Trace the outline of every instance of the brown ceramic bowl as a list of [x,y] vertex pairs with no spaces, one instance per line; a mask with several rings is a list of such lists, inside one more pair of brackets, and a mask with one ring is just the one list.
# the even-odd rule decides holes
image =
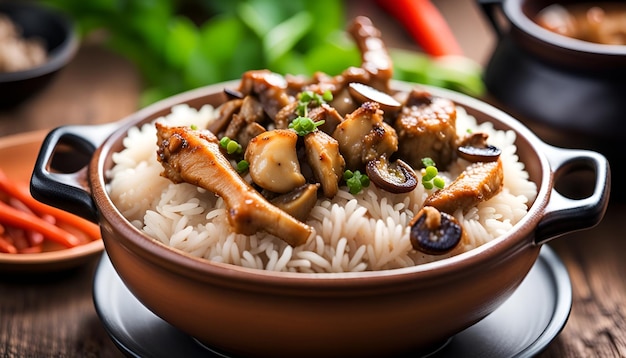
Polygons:
[[[513,129],[518,135],[516,144],[532,180],[538,184],[538,194],[527,215],[507,234],[469,252],[436,262],[402,269],[356,273],[326,274],[280,273],[245,268],[198,259],[167,247],[139,232],[119,213],[107,194],[105,173],[112,165],[111,155],[120,150],[128,129],[169,113],[171,105],[185,103],[197,108],[206,103],[217,105],[224,100],[223,87],[237,85],[231,82],[206,87],[170,98],[142,110],[120,122],[100,127],[78,126],[62,127],[52,131],[44,143],[31,182],[34,193],[42,199],[92,218],[101,224],[105,248],[117,273],[139,301],[161,318],[210,347],[234,356],[391,356],[408,352],[414,353],[440,343],[490,314],[514,292],[535,262],[543,243],[567,232],[592,227],[600,221],[606,209],[610,180],[608,164],[603,156],[591,151],[566,150],[548,146],[513,118],[481,101],[453,92],[432,88],[433,93],[454,100],[480,121],[492,121],[498,129]],[[64,177],[48,175],[47,161],[59,142],[74,146],[76,151],[93,153],[85,182],[72,173]],[[595,179],[588,197],[581,199],[567,199],[553,189],[564,172],[577,168],[590,169]],[[393,87],[405,90],[415,85],[395,82]]]

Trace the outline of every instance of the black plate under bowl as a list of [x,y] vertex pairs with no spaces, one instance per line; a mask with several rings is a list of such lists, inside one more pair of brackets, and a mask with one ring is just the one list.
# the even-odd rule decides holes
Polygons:
[[[483,320],[451,338],[442,346],[427,354],[428,357],[478,357],[482,358],[497,357],[532,357],[541,352],[561,331],[569,316],[572,303],[572,288],[568,273],[564,265],[552,249],[545,244],[541,250],[538,260],[520,286],[507,301]],[[111,338],[122,352],[131,357],[222,357],[226,356],[201,345],[195,340],[155,315],[139,302],[127,288],[114,269],[107,255],[104,254],[97,269],[93,289],[95,307],[99,316]]]

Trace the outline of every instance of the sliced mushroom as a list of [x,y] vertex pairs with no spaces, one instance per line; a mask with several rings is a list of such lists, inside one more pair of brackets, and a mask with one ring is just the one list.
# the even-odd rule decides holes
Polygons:
[[250,141],[244,154],[244,158],[249,164],[249,172],[254,183],[263,188],[276,193],[286,193],[291,191],[297,187],[305,184],[306,180],[300,171],[300,167],[297,155],[296,146],[298,136],[294,131],[286,129],[278,129],[265,132],[255,137]]
[[384,112],[395,112],[401,108],[401,103],[387,93],[378,90],[370,86],[360,83],[350,83],[348,86],[349,92],[355,100],[360,103],[369,102],[376,102]]
[[379,188],[392,193],[406,193],[412,191],[417,185],[419,181],[413,169],[407,164],[401,160],[397,159],[395,163],[389,163],[386,157],[382,157],[367,162],[366,170],[367,174],[371,181],[375,185]]
[[299,220],[303,222],[307,219],[311,211],[316,204],[317,200],[317,192],[320,185],[318,184],[306,184],[299,187],[288,193],[280,195],[270,200],[272,204]]
[[414,249],[430,255],[440,255],[448,253],[458,245],[464,234],[463,228],[453,216],[429,206],[425,206],[417,214],[410,223],[410,240]]
[[470,134],[463,139],[457,149],[457,154],[462,158],[472,162],[489,162],[497,160],[501,153],[500,149],[487,143],[488,134],[481,132],[476,132]]
[[229,100],[236,99],[243,99],[244,97],[243,93],[242,93],[239,91],[231,88],[225,87],[224,90],[223,90]]

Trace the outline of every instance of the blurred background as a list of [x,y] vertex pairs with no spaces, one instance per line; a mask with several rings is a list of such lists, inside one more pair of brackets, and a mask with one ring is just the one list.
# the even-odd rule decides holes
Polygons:
[[[384,1],[288,0],[243,0],[223,1],[201,0],[40,0],[31,2],[51,8],[65,15],[74,25],[80,44],[76,55],[54,80],[51,86],[27,101],[0,110],[0,136],[30,129],[13,127],[7,118],[33,117],[34,106],[44,104],[49,110],[62,101],[65,112],[64,118],[50,118],[56,111],[47,115],[51,127],[60,124],[104,122],[119,119],[137,109],[171,95],[212,83],[239,78],[245,70],[267,68],[276,72],[309,75],[316,71],[337,74],[347,67],[360,65],[359,53],[345,29],[349,19],[357,15],[366,15],[373,19],[375,25],[383,30],[383,36],[394,62],[394,78],[450,88],[476,96],[484,94],[480,63],[487,59],[490,49],[491,32],[484,23],[472,23],[459,18],[447,21],[456,34],[471,34],[478,30],[484,36],[474,43],[463,38],[458,39],[466,44],[462,51],[468,56],[446,61],[437,60],[423,51],[409,32],[420,28],[419,21],[415,21],[414,29],[404,27],[388,8],[383,7]],[[108,113],[73,113],[73,101],[82,101],[80,108],[85,108],[85,101],[104,100],[105,92],[112,107]],[[460,9],[451,13],[479,16],[475,4],[469,1],[436,0],[432,3],[442,9],[456,7]],[[471,31],[464,30],[461,26],[471,26]]]
[[[381,2],[322,0],[311,1],[295,0],[245,0],[225,1],[203,0],[140,0],[136,1],[106,0],[85,1],[75,0],[41,0],[40,2],[58,9],[75,19],[81,38],[87,42],[98,42],[131,62],[140,73],[142,82],[141,106],[180,92],[208,84],[238,78],[245,70],[267,68],[279,73],[311,74],[315,71],[337,74],[347,67],[360,64],[359,54],[351,39],[345,33],[345,25],[353,13],[381,12]],[[400,79],[449,87],[477,95],[482,94],[482,84],[477,68],[469,64],[464,67],[448,66],[431,61],[424,55],[405,45],[392,48],[396,78]],[[391,46],[412,42],[405,35],[401,41],[390,41]]]

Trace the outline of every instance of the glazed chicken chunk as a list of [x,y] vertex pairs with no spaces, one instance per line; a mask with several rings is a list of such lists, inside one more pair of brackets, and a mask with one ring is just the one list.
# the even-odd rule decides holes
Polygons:
[[429,157],[441,168],[446,168],[454,158],[457,137],[456,130],[456,109],[453,102],[448,99],[433,96],[426,91],[415,89],[410,93],[395,122],[394,127],[398,134],[400,145],[398,151],[401,157],[414,168],[420,168],[422,159]]
[[383,120],[383,113],[376,102],[366,102],[353,112],[347,115],[344,121],[338,125],[333,133],[333,137],[338,141],[340,150],[343,155],[346,162],[346,167],[352,170],[363,168],[364,164],[381,156],[388,157],[398,149],[398,139],[395,130]]
[[187,127],[169,127],[156,122],[158,147],[157,158],[164,168],[162,175],[175,183],[186,182],[201,187],[218,195],[223,198],[228,208],[228,220],[234,231],[242,234],[251,235],[260,230],[265,231],[278,237],[294,247],[303,244],[312,233],[313,229],[270,203],[244,180],[234,169],[226,157],[221,153],[218,139],[209,131],[194,131]]
[[444,188],[434,193],[426,199],[424,206],[431,206],[443,212],[453,215],[456,210],[460,209],[465,210],[491,198],[501,191],[503,184],[503,176],[502,161],[500,159],[490,162],[478,162],[471,165],[458,177],[450,184]]

